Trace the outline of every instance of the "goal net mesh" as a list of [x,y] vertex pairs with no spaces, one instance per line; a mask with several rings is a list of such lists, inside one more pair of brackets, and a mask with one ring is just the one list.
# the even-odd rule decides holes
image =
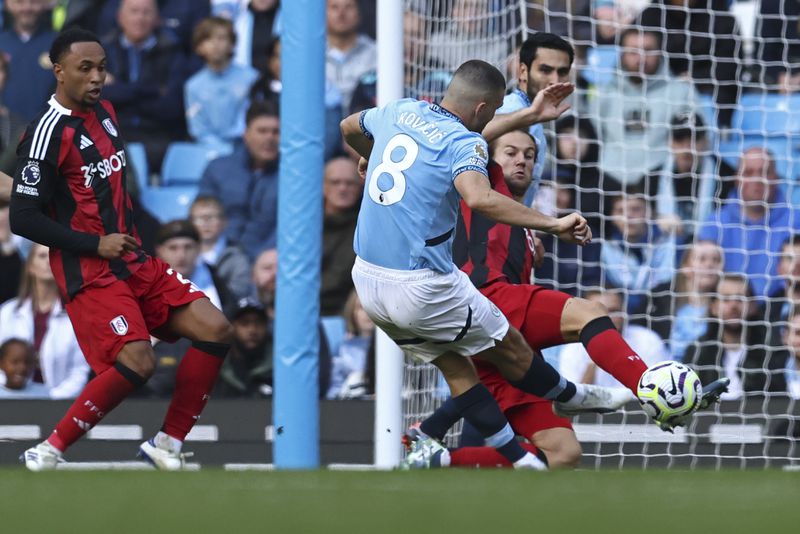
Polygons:
[[[800,405],[794,400],[800,393],[793,344],[800,346],[800,312],[794,321],[791,276],[800,280],[800,243],[785,244],[800,226],[800,190],[795,186],[800,167],[800,43],[797,39],[798,6],[789,0],[708,1],[586,0],[404,0],[405,96],[439,101],[455,68],[474,57],[493,63],[507,76],[509,91],[516,85],[518,45],[540,30],[564,36],[574,47],[572,109],[559,120],[544,125],[549,143],[543,178],[534,201],[537,208],[554,215],[577,209],[589,219],[596,239],[583,250],[545,239],[545,264],[534,272],[537,283],[585,298],[602,300],[622,321],[624,336],[648,363],[665,359],[683,361],[707,377],[732,376],[733,392],[720,406],[696,416],[689,427],[666,435],[649,422],[636,404],[611,417],[586,416],[572,421],[584,451],[585,466],[776,466],[800,463]],[[425,418],[448,397],[447,388],[434,366],[406,361],[404,381],[404,417],[407,425]],[[614,380],[595,367],[579,345],[544,350],[545,357],[568,378],[612,385]],[[448,436],[448,445],[458,444],[460,424]]]

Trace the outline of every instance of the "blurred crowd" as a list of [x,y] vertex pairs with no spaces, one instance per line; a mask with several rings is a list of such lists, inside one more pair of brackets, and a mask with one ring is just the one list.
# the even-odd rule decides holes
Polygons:
[[[669,359],[691,363],[705,382],[724,375],[732,379],[730,397],[785,393],[800,398],[800,306],[800,189],[795,186],[800,170],[800,116],[800,72],[799,3],[791,0],[527,0],[404,0],[404,95],[435,102],[443,93],[453,72],[464,59],[480,58],[497,65],[515,87],[517,47],[531,31],[549,31],[566,37],[576,48],[572,110],[545,128],[550,139],[543,180],[532,203],[551,215],[578,209],[591,222],[594,242],[581,249],[544,236],[545,264],[535,272],[537,283],[604,303],[631,346],[652,362]],[[58,30],[76,25],[90,29],[102,39],[108,58],[104,97],[114,104],[125,140],[142,151],[129,165],[130,185],[144,246],[200,288],[232,319],[236,340],[214,394],[219,397],[258,397],[272,394],[272,334],[277,266],[276,236],[279,168],[282,19],[278,0],[3,0],[0,39],[0,170],[14,174],[16,141],[28,122],[40,112],[55,86],[47,53]],[[343,145],[337,125],[344,116],[376,105],[375,0],[327,0],[324,172],[320,310],[320,398],[366,398],[374,393],[374,326],[361,308],[349,274],[355,258],[352,243],[362,190],[355,154]],[[7,199],[0,204],[0,398],[72,398],[90,377],[48,266],[46,247],[25,242],[9,231]],[[594,366],[579,344],[546,351],[568,379],[599,384],[612,379]],[[159,368],[139,396],[167,397],[185,345],[153,340]],[[195,149],[196,177],[171,170],[170,151],[178,145]],[[172,191],[191,194],[183,214],[153,208],[153,197]]]

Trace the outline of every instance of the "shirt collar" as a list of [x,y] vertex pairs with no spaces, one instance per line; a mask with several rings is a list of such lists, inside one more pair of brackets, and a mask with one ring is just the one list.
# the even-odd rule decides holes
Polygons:
[[522,101],[526,107],[530,106],[531,102],[528,96],[525,92],[518,88],[517,87],[514,91],[514,92]]
[[128,49],[133,48],[139,51],[146,51],[151,49],[155,47],[157,43],[157,39],[155,35],[152,35],[145,40],[141,45],[137,46],[132,43],[128,40],[124,34],[120,36],[120,42],[124,49]]
[[435,112],[457,121],[463,125],[463,121],[457,116],[445,108],[435,103],[429,104],[429,109]]

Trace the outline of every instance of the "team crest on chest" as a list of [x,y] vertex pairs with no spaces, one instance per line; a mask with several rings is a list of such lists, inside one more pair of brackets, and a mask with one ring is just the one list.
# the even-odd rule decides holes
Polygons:
[[24,183],[30,186],[36,186],[39,182],[41,178],[41,173],[38,161],[32,160],[25,165],[22,171],[22,179]]
[[106,131],[113,136],[116,137],[118,136],[118,133],[111,119],[107,118],[102,121],[102,124]]

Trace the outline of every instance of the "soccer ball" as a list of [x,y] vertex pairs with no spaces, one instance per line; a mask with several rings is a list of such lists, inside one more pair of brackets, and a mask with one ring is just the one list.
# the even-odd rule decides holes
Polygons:
[[648,368],[641,377],[637,389],[638,398],[645,412],[658,423],[668,424],[679,418],[689,415],[698,408],[702,395],[702,384],[697,374],[686,366],[676,362],[667,361],[656,364]]

